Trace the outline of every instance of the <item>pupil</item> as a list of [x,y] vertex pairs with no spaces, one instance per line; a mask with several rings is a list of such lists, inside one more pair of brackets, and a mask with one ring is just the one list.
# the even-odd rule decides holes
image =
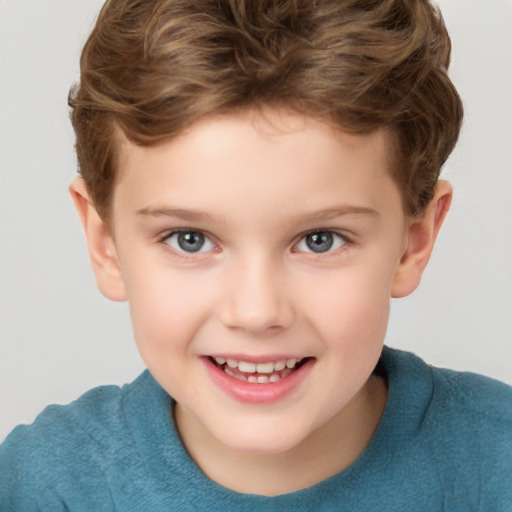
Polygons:
[[325,252],[331,249],[333,242],[333,237],[331,233],[325,232],[320,233],[314,233],[307,236],[306,241],[308,248],[317,253]]
[[197,252],[203,247],[204,243],[204,235],[198,232],[183,232],[178,235],[178,242],[181,249],[188,252]]

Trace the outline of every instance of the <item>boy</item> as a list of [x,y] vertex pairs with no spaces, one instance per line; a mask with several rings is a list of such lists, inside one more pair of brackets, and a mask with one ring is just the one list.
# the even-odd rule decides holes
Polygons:
[[452,188],[437,177],[458,136],[462,114],[460,99],[446,75],[450,43],[439,14],[427,2],[258,1],[116,1],[106,3],[83,53],[80,85],[70,96],[81,175],[70,188],[84,227],[98,287],[110,300],[129,300],[137,346],[149,370],[126,388],[96,388],[70,406],[48,408],[31,427],[18,428],[3,445],[0,460],[0,509],[11,510],[504,510],[511,509],[512,393],[507,386],[476,376],[431,369],[415,356],[383,348],[390,297],[406,296],[417,287],[450,204]]

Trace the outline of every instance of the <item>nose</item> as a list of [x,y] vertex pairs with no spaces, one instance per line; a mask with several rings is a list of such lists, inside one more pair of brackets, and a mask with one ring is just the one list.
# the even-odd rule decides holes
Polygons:
[[220,308],[220,318],[223,324],[232,329],[239,329],[256,334],[280,330],[289,327],[293,321],[294,313],[284,270],[279,265],[256,258],[244,261],[235,267],[229,275],[224,291],[223,298]]

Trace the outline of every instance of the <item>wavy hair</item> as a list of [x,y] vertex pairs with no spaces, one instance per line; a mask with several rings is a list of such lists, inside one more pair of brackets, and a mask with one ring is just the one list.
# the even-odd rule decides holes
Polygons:
[[404,209],[410,215],[420,214],[432,197],[441,168],[455,145],[460,129],[463,113],[461,100],[447,74],[451,48],[450,40],[439,10],[426,0],[107,0],[82,53],[80,81],[70,91],[69,99],[80,173],[86,182],[98,212],[105,219],[109,218],[112,193],[117,174],[118,128],[133,142],[142,145],[156,144],[181,132],[193,123],[206,116],[268,106],[284,106],[302,114],[325,120],[344,130],[363,134],[382,127],[390,128],[394,141],[393,176],[402,193]]

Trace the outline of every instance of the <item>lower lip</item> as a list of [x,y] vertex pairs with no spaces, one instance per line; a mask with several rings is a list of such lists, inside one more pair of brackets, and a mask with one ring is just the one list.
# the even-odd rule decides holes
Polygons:
[[300,367],[288,376],[274,383],[258,384],[260,383],[251,383],[239,380],[228,375],[213,363],[209,358],[205,357],[203,359],[209,374],[214,383],[230,396],[240,402],[258,404],[275,402],[280,400],[294,391],[306,377],[313,366],[315,361],[313,358],[309,359]]

